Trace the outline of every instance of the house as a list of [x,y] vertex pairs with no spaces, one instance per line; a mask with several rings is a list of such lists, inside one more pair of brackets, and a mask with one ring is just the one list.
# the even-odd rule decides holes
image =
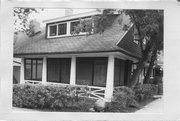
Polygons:
[[[21,58],[21,70],[20,83],[35,83],[50,84],[73,85],[88,85],[92,92],[92,96],[99,98],[101,97],[110,100],[113,94],[113,89],[124,85],[128,85],[131,74],[133,69],[141,56],[140,45],[134,39],[133,33],[134,28],[132,25],[127,31],[123,30],[123,26],[126,24],[131,24],[128,16],[121,14],[114,14],[115,19],[111,27],[109,27],[102,33],[92,34],[87,36],[85,31],[81,32],[77,35],[72,35],[71,33],[73,29],[77,24],[79,22],[79,18],[84,19],[89,18],[92,16],[100,14],[100,11],[95,11],[79,14],[70,15],[63,17],[57,18],[44,21],[46,25],[46,30],[28,39],[25,43],[14,50],[14,56]],[[119,20],[123,21],[120,24]]]
[[19,58],[13,58],[13,84],[19,83],[20,81],[20,73],[21,59]]

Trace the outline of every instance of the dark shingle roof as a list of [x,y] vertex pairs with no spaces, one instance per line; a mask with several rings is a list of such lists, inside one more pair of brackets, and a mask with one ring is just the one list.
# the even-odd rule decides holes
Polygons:
[[[46,39],[45,34],[44,32],[26,41],[26,43],[22,45],[15,49],[14,48],[14,52],[15,56],[21,55],[32,54],[44,54],[63,53],[73,53],[102,52],[116,51],[120,51],[132,56],[136,57],[140,57],[140,53],[135,52],[121,46],[117,46],[116,44],[121,38],[124,34],[126,32],[122,30],[123,26],[123,24],[128,23],[129,23],[127,17],[123,17],[123,20],[122,25],[118,24],[118,20],[123,16],[120,16],[116,18],[112,26],[107,29],[101,34],[95,34],[87,36],[86,35],[80,36],[73,36],[57,38],[50,39]],[[134,41],[132,40],[127,40],[130,41]],[[121,42],[120,40],[120,42],[119,45]]]

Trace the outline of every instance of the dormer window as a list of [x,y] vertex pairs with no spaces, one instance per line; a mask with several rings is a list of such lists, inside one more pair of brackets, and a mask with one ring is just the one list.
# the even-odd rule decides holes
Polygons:
[[79,25],[77,24],[80,24],[80,21],[74,21],[76,22],[71,22],[70,29],[70,33],[73,33],[75,31],[75,27]]
[[67,23],[63,23],[65,24],[58,24],[58,35],[65,35],[67,30]]
[[[81,25],[80,29],[79,27],[77,31],[76,28],[80,23],[80,20],[74,20],[72,21],[62,22],[52,23],[48,24],[47,27],[47,38],[63,37],[68,36],[79,35],[83,35],[87,34],[88,30],[86,30],[86,25],[83,25],[85,27],[81,27],[83,26]],[[87,26],[89,26],[88,24]]]
[[49,27],[49,35],[52,36],[56,36],[57,32],[57,25],[53,25]]

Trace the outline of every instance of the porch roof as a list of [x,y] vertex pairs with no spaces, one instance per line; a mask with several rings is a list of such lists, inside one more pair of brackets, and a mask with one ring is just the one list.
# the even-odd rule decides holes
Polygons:
[[[47,39],[46,36],[45,32],[42,32],[37,35],[32,37],[28,39],[22,44],[15,48],[14,49],[14,55],[18,57],[19,56],[23,55],[46,54],[55,54],[60,53],[64,54],[69,53],[74,53],[103,52],[111,52],[118,51],[124,53],[128,55],[136,58],[140,58],[141,56],[140,48],[133,42],[133,32],[128,39],[130,40],[123,40],[124,37],[127,32],[123,31],[123,25],[129,22],[128,19],[124,19],[126,17],[123,17],[123,20],[122,25],[118,24],[118,21],[119,17],[117,17],[114,22],[112,26],[107,29],[101,34],[96,34],[85,36],[87,35],[82,35],[63,37],[55,38],[51,39]],[[127,46],[130,45],[132,46]]]

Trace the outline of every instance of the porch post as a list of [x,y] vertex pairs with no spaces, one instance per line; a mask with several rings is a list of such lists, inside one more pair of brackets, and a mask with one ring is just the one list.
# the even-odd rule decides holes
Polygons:
[[20,73],[20,84],[21,84],[25,83],[24,79],[25,81],[24,76],[24,58],[21,58],[21,62]]
[[111,101],[111,100],[113,94],[114,80],[114,62],[115,58],[114,60],[114,55],[109,55],[108,58],[107,74],[106,86],[105,95],[105,99],[108,99],[106,100]]
[[42,83],[46,83],[47,81],[47,58],[45,57],[43,57],[43,61],[42,74]]
[[71,64],[70,77],[70,83],[71,85],[75,85],[76,83],[76,57],[74,55],[71,59]]

